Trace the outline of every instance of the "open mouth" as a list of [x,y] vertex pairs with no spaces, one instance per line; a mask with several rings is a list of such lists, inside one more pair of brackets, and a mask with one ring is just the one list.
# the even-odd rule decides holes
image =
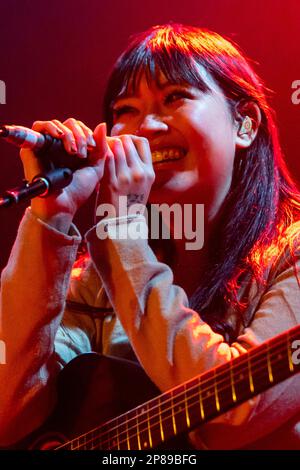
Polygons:
[[153,164],[158,163],[172,161],[178,160],[184,157],[187,153],[184,149],[176,147],[177,148],[165,148],[160,150],[156,150],[152,151],[152,158]]

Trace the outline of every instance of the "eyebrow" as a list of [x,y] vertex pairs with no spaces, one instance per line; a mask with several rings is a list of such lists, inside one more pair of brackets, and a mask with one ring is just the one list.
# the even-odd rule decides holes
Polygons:
[[[114,100],[113,99],[112,106],[114,106],[115,105],[117,101],[124,99],[133,98],[140,98],[140,94],[138,93],[129,93],[125,91],[118,94]],[[186,83],[178,83],[166,82],[162,84],[157,87],[161,90],[163,90],[167,88],[167,87],[174,86],[180,86],[182,87],[187,86],[191,86],[190,84]]]

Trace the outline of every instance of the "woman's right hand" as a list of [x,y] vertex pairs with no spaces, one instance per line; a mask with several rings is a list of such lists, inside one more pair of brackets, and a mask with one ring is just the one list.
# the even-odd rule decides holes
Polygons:
[[[57,139],[61,139],[67,152],[76,157],[86,159],[88,150],[88,161],[86,166],[74,172],[72,182],[62,190],[55,192],[46,198],[38,197],[34,198],[31,202],[31,210],[39,218],[58,229],[66,233],[69,231],[70,225],[75,214],[79,207],[88,199],[103,176],[105,157],[103,150],[103,142],[106,137],[106,127],[105,123],[99,124],[93,133],[85,124],[71,117],[62,123],[58,120],[46,121],[37,121],[33,124],[32,129],[39,132],[47,133]],[[30,149],[22,149],[20,154],[24,169],[25,177],[29,182],[35,176],[43,171],[42,163]]]

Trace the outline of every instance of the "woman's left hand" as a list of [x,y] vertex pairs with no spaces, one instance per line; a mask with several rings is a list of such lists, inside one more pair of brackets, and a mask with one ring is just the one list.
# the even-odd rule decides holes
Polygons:
[[[108,137],[103,134],[101,143],[97,141],[97,144],[103,146],[102,150],[106,155],[104,174],[100,182],[100,187],[98,197],[98,207],[102,204],[111,204],[114,208],[116,217],[124,215],[128,213],[136,213],[139,208],[138,212],[143,213],[145,207],[149,196],[152,185],[155,179],[155,174],[153,168],[151,151],[148,140],[146,138],[133,135],[120,135],[116,137]],[[100,214],[98,209],[98,216]]]

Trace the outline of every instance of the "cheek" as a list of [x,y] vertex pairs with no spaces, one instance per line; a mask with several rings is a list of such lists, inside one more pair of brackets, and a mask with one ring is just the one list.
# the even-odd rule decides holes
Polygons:
[[[211,109],[211,111],[206,113],[203,119],[198,118],[198,121],[193,120],[195,124],[194,131],[200,138],[198,138],[198,143],[204,151],[208,159],[212,164],[215,163],[219,165],[232,165],[234,159],[235,149],[234,131],[231,118],[225,110],[216,108],[215,110]],[[197,142],[196,137],[194,142]]]
[[111,134],[112,137],[120,135],[129,134],[136,134],[136,132],[138,128],[138,124],[136,120],[132,120],[128,119],[129,120],[120,121],[118,122],[112,127]]
[[235,151],[235,145],[233,127],[231,121],[231,117],[227,115],[223,109],[209,109],[201,116],[199,115],[191,116],[193,120],[193,125],[190,129],[190,141],[193,147],[193,156],[197,159],[196,166],[199,171],[199,178],[204,180],[204,184],[215,188],[217,187],[221,188],[228,185],[231,181]]
[[211,184],[218,185],[227,185],[231,180],[232,176],[235,151],[235,147],[230,127],[221,129],[219,128],[214,134],[209,136],[207,144],[206,161],[207,169],[210,176]]

